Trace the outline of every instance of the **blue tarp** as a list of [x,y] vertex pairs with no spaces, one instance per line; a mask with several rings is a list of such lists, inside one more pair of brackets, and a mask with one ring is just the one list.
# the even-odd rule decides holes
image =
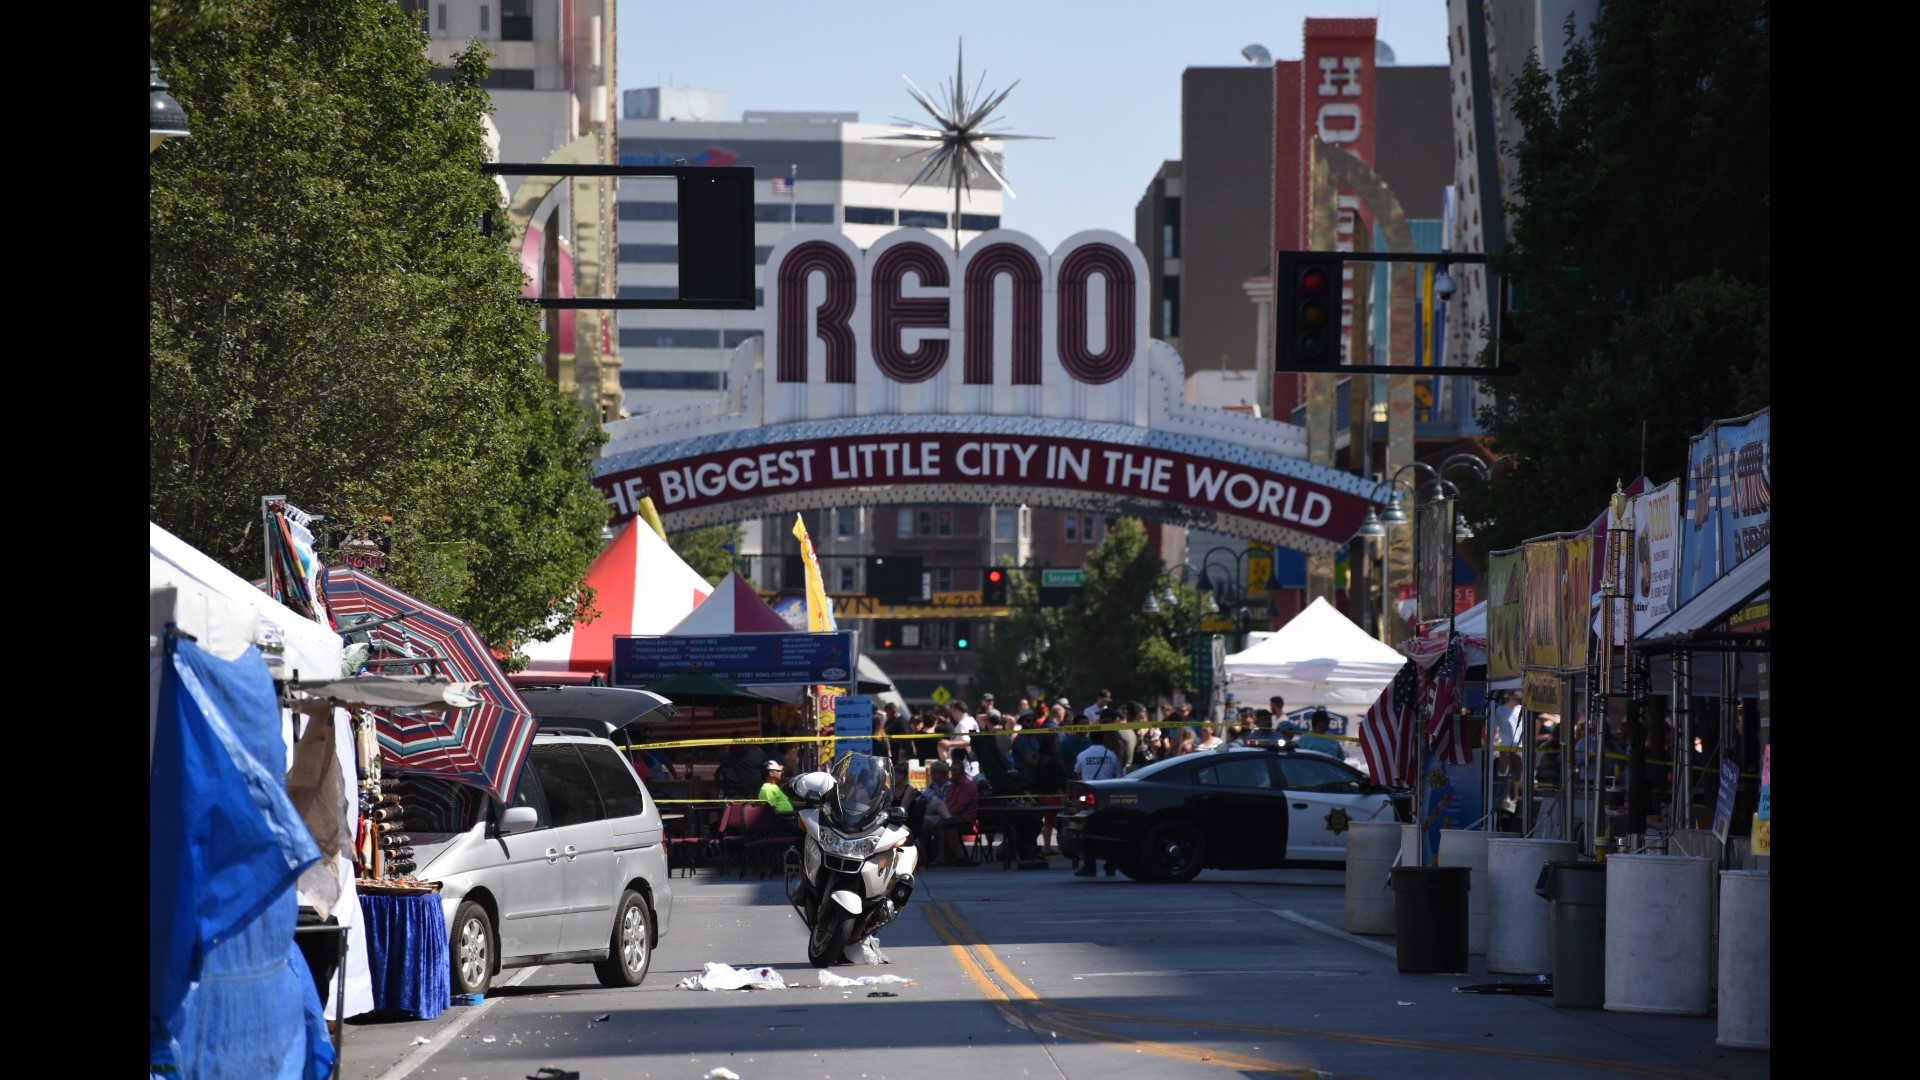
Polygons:
[[293,937],[298,910],[293,886],[300,872],[321,857],[310,833],[285,793],[286,762],[278,702],[264,656],[254,647],[233,661],[220,660],[186,639],[168,636],[150,781],[150,1055],[154,1074],[254,1078],[324,1076],[332,1054],[312,1046],[309,1013],[318,1014],[318,998]]

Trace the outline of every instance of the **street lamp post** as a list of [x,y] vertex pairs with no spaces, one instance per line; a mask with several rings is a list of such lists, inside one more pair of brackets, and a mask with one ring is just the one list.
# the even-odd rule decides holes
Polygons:
[[[1236,622],[1237,646],[1242,649],[1246,648],[1247,613],[1251,603],[1249,597],[1252,592],[1252,560],[1257,551],[1250,547],[1236,553],[1223,545],[1207,550],[1200,563],[1197,589],[1208,598],[1209,605],[1221,610],[1234,608]],[[1217,582],[1210,572],[1215,555],[1227,554],[1229,573],[1223,581]],[[1264,591],[1270,593],[1282,587],[1269,559],[1267,578],[1263,584]]]
[[171,95],[169,86],[160,75],[157,65],[150,57],[150,154],[168,138],[186,137],[189,133],[187,116],[178,101]]

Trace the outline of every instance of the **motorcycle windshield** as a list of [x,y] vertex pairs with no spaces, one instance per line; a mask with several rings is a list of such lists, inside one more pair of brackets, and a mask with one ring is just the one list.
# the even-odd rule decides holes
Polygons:
[[834,767],[838,805],[839,828],[845,831],[860,831],[870,828],[889,808],[892,795],[891,769],[887,758],[866,754],[848,753]]

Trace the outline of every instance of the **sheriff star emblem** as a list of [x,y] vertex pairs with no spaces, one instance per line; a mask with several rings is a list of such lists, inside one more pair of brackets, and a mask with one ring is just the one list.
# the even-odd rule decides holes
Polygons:
[[1328,831],[1337,835],[1346,832],[1351,820],[1347,811],[1343,808],[1336,807],[1327,814],[1326,821]]

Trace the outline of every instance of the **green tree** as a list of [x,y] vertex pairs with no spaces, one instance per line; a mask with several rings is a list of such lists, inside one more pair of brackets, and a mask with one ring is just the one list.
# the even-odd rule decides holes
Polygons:
[[668,538],[671,548],[694,570],[711,583],[717,585],[736,569],[741,532],[741,525],[733,523],[671,534]]
[[369,526],[393,540],[393,583],[470,620],[491,643],[552,637],[554,612],[571,612],[608,514],[588,475],[604,433],[543,376],[538,314],[519,299],[524,277],[504,237],[482,235],[482,220],[502,213],[497,185],[483,173],[486,55],[474,48],[458,57],[447,82],[433,80],[423,32],[401,6],[379,0],[238,0],[156,6],[150,48],[191,120],[192,134],[150,155],[150,514],[153,520],[248,577],[260,569],[259,496],[274,492],[325,518],[323,533]]
[[1504,343],[1502,359],[1517,365],[1518,375],[1482,382],[1492,399],[1481,415],[1495,450],[1512,456],[1488,490],[1465,484],[1463,508],[1480,526],[1476,541],[1483,551],[1510,547],[1527,537],[1581,527],[1599,511],[1616,482],[1643,473],[1656,483],[1683,475],[1689,440],[1715,420],[1744,415],[1770,404],[1770,4],[1767,0],[1658,0],[1642,3],[1605,3],[1590,38],[1579,40],[1568,22],[1566,62],[1553,74],[1531,59],[1509,94],[1523,136],[1517,144],[1511,243],[1494,264],[1520,284],[1526,303],[1514,320],[1522,338]]
[[1192,688],[1188,638],[1200,626],[1202,601],[1197,591],[1168,577],[1139,520],[1121,517],[1087,559],[1084,585],[1066,606],[1044,606],[1039,599],[1037,566],[1009,576],[1009,617],[994,628],[977,682],[986,687],[1031,686],[1050,696],[1064,694],[1077,701],[1102,688],[1113,690],[1118,700],[1152,700]]

